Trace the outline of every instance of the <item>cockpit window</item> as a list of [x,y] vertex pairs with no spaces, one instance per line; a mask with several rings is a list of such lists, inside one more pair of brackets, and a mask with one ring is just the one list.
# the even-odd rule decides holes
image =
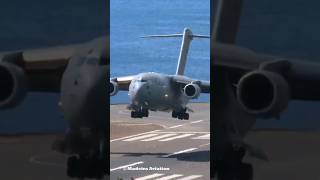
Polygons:
[[147,82],[147,80],[142,78],[143,77],[140,77],[136,80],[139,82]]

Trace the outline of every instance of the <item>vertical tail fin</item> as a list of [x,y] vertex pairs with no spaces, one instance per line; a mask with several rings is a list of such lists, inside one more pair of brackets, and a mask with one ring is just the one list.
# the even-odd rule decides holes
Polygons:
[[210,36],[198,35],[194,35],[190,29],[186,28],[184,28],[184,30],[183,34],[178,34],[160,35],[156,35],[144,36],[144,38],[161,37],[163,38],[168,37],[182,37],[182,41],[181,45],[180,52],[178,60],[178,63],[176,71],[176,75],[184,75],[184,72],[186,64],[188,52],[190,45],[191,40],[195,37],[198,38],[210,38]]

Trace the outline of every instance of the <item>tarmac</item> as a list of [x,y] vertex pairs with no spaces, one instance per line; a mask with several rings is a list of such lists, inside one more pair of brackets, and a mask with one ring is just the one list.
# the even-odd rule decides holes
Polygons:
[[150,112],[148,118],[138,119],[134,119],[130,118],[130,111],[126,110],[126,105],[117,105],[111,106],[111,126],[110,155],[111,179],[123,179],[146,180],[148,179],[169,180],[173,179],[178,180],[209,179],[210,171],[210,108],[208,103],[193,103],[189,105],[194,112],[190,114],[190,120],[179,120],[171,117],[171,113],[163,112]]
[[[124,179],[145,180],[172,180],[190,180],[194,179],[204,180],[209,179],[210,169],[210,132],[209,105],[205,103],[194,103],[189,105],[195,112],[190,114],[190,120],[179,120],[171,118],[171,114],[164,112],[150,112],[150,117],[141,119],[130,119],[130,112],[126,110],[125,105],[111,105],[111,111],[110,168],[112,180]],[[289,179],[293,180],[308,179],[320,179],[319,167],[320,157],[320,131],[310,131],[279,129],[260,129],[249,132],[245,141],[255,147],[264,151],[268,156],[268,161],[259,160],[247,154],[244,161],[253,164],[254,172],[254,179],[262,180],[277,179]],[[0,179],[49,180],[71,180],[66,174],[66,167],[67,155],[55,152],[51,148],[52,144],[59,134],[34,134],[32,135],[24,135],[0,136]]]
[[39,179],[46,180],[70,180],[71,178],[67,177],[66,172],[66,166],[67,156],[63,154],[58,153],[51,150],[51,146],[55,139],[59,135],[26,135],[4,136],[0,136],[0,179],[12,180],[16,179],[31,180],[35,180]]

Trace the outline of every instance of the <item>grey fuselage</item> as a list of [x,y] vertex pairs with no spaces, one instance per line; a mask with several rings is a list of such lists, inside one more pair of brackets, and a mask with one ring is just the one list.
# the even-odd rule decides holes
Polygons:
[[185,109],[189,99],[188,97],[184,95],[183,91],[183,87],[178,87],[181,86],[172,81],[172,76],[164,74],[157,73],[151,72],[146,73],[142,73],[137,75],[131,82],[129,89],[129,96],[131,100],[131,108],[137,110],[141,108],[145,108],[154,111],[168,111],[173,110],[177,111]]

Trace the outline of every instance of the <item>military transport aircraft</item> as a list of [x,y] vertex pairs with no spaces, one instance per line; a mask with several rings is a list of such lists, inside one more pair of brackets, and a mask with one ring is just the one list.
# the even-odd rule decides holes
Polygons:
[[242,0],[214,0],[214,14],[212,33],[211,57],[213,64],[212,68],[214,89],[213,90],[213,127],[214,137],[213,151],[214,169],[219,180],[253,179],[253,169],[251,164],[242,163],[242,160],[246,152],[263,159],[267,159],[266,155],[261,151],[247,144],[243,140],[247,133],[253,126],[257,118],[269,118],[278,117],[286,108],[290,100],[320,101],[320,64],[309,62],[305,60],[296,60],[260,54],[246,48],[235,46],[236,38],[241,14]]
[[183,34],[157,35],[145,36],[145,38],[149,38],[158,37],[162,38],[171,37],[182,37],[182,41],[178,63],[175,75],[170,75],[151,72],[141,73],[137,75],[122,77],[115,77],[110,79],[110,96],[116,95],[119,90],[129,91],[128,95],[131,97],[131,104],[127,107],[131,110],[131,118],[137,118],[148,117],[149,113],[149,110],[154,111],[172,111],[172,117],[180,119],[189,119],[189,115],[186,111],[188,110],[187,104],[189,100],[194,99],[199,97],[200,93],[209,93],[210,89],[210,82],[201,80],[192,79],[188,77],[184,76],[184,72],[189,48],[192,38],[209,38],[209,36],[199,35],[192,34],[191,30],[185,27]]
[[83,178],[87,177],[98,178],[102,178],[107,172],[107,112],[106,108],[108,95],[107,96],[106,80],[109,79],[107,62],[109,57],[108,37],[101,37],[82,44],[41,49],[6,52],[0,54],[0,109],[6,109],[15,107],[23,100],[27,92],[41,92],[60,93],[61,95],[59,104],[69,125],[69,128],[63,140],[55,143],[54,148],[59,151],[71,155],[68,160],[68,167],[67,172],[69,176]]

